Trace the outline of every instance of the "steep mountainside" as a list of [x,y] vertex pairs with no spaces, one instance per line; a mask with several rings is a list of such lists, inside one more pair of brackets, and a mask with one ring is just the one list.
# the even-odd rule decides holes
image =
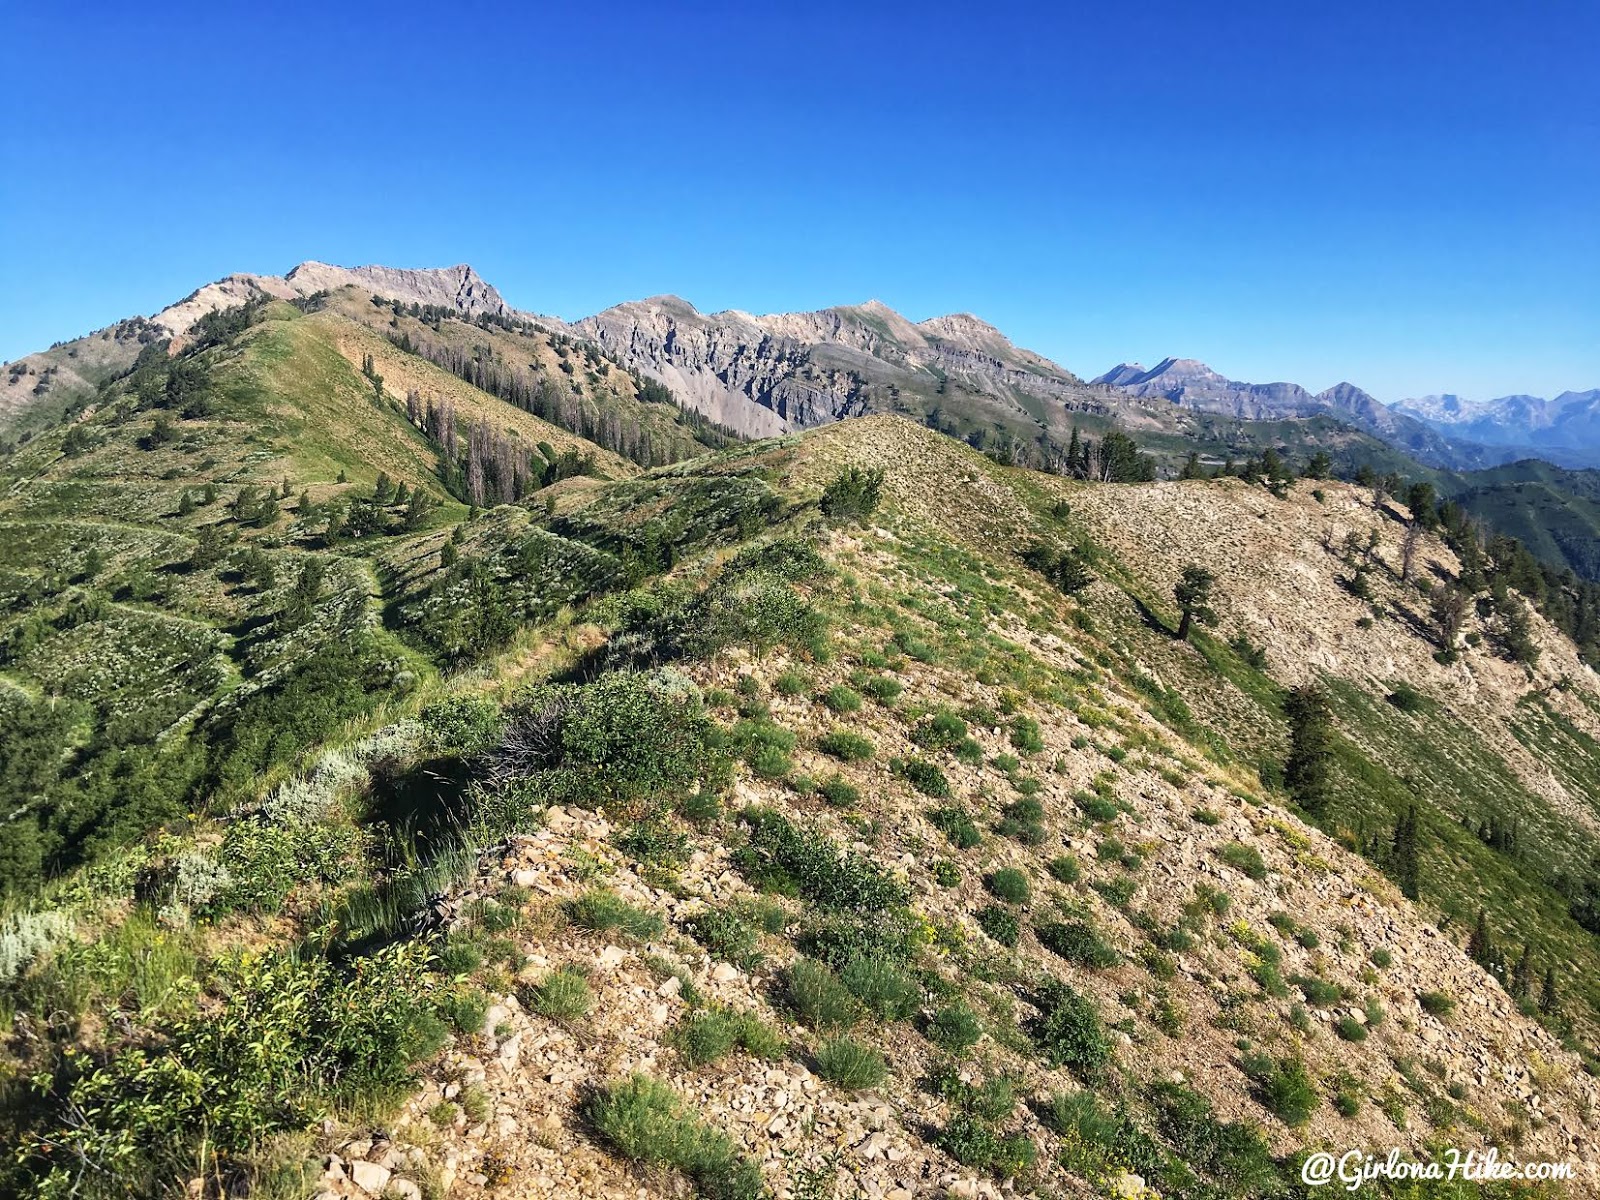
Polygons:
[[[561,427],[704,430],[628,372],[625,354],[513,316],[378,299],[365,284],[193,321],[181,349],[101,392],[91,415],[36,436],[1,463],[0,772],[23,805],[4,826],[0,993],[15,1018],[0,1079],[1,1191],[38,1195],[481,1196],[1039,1195],[1290,1196],[1313,1148],[1470,1146],[1573,1164],[1595,1189],[1600,1015],[1600,685],[1566,640],[1520,600],[1497,562],[1467,567],[1394,501],[1330,480],[1273,490],[1241,479],[1095,485],[1007,466],[917,422],[875,415],[640,469],[641,437],[619,436],[626,458]],[[839,314],[838,344],[1003,364],[1011,352],[965,317],[916,333]],[[1328,715],[1313,746],[1284,719],[1287,690],[1313,683]],[[1182,640],[1174,586],[1191,565],[1216,576]],[[1433,603],[1458,585],[1476,594],[1442,633]],[[1319,788],[1284,762],[1312,754]]]

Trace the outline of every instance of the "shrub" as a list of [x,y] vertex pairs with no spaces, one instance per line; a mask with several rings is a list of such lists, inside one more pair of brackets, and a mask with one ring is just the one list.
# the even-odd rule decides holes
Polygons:
[[882,1054],[846,1036],[838,1036],[823,1042],[816,1051],[817,1072],[824,1078],[844,1089],[854,1091],[877,1086],[882,1083],[887,1073],[887,1065]]
[[930,823],[947,837],[950,842],[960,849],[971,849],[982,841],[981,833],[964,808],[953,804],[927,811],[926,816]]
[[1017,918],[1009,909],[994,905],[990,905],[979,910],[975,915],[975,920],[984,933],[999,944],[1009,947],[1015,946],[1020,936],[1021,926]]
[[971,1114],[958,1112],[935,1136],[935,1142],[957,1161],[967,1166],[992,1172],[1001,1177],[1013,1176],[1031,1166],[1036,1158],[1036,1146],[1024,1133],[1001,1135],[988,1123]]
[[818,504],[824,516],[842,522],[860,522],[871,516],[879,505],[885,474],[881,468],[869,469],[850,465],[826,486]]
[[1068,985],[1051,980],[1032,999],[1038,1014],[1028,1023],[1028,1033],[1043,1056],[1053,1067],[1068,1067],[1088,1079],[1097,1077],[1111,1057],[1111,1046],[1094,1005]]
[[1105,943],[1091,926],[1083,921],[1047,923],[1036,927],[1035,932],[1042,945],[1073,964],[1094,969],[1104,969],[1116,965],[1121,957],[1112,947]]
[[1440,991],[1427,991],[1418,994],[1418,1001],[1423,1011],[1441,1020],[1448,1019],[1454,1012],[1456,1005],[1455,998],[1448,993]]
[[1228,865],[1240,871],[1253,880],[1261,880],[1266,877],[1267,868],[1258,850],[1240,843],[1229,843],[1219,848],[1217,852],[1219,858]]
[[849,962],[840,973],[840,980],[846,988],[862,1005],[868,1013],[885,1021],[907,1020],[916,1010],[920,1001],[920,989],[894,962],[878,958],[860,957]]
[[1220,823],[1221,816],[1213,810],[1205,807],[1198,807],[1193,810],[1191,815],[1196,822],[1209,827],[1213,827]]
[[1041,802],[1030,796],[1026,796],[1007,805],[1002,809],[997,831],[1031,846],[1042,845],[1047,837],[1042,821],[1044,809]]
[[502,733],[502,720],[499,706],[486,697],[455,694],[424,708],[419,716],[428,742],[435,751],[468,758],[484,752],[496,743]]
[[730,1015],[720,1010],[713,1009],[687,1014],[670,1037],[671,1044],[689,1065],[700,1065],[720,1060],[738,1044],[738,1026]]
[[585,1107],[585,1117],[604,1140],[625,1157],[645,1164],[670,1166],[686,1174],[706,1200],[758,1200],[766,1193],[758,1166],[739,1154],[729,1136],[706,1126],[688,1113],[670,1085],[637,1073],[596,1093]]
[[559,1021],[571,1021],[587,1013],[593,1002],[592,992],[584,975],[572,968],[563,968],[552,972],[533,990],[531,1008],[542,1016]]
[[686,921],[687,931],[716,957],[746,968],[753,966],[761,959],[758,952],[759,934],[740,914],[728,908],[713,908],[694,915]]
[[1399,683],[1386,698],[1388,703],[1400,711],[1409,714],[1413,714],[1426,711],[1429,707],[1429,701],[1423,694],[1407,684]]
[[498,783],[530,778],[551,803],[630,805],[664,793],[682,793],[723,769],[712,724],[695,695],[668,676],[611,673],[585,685],[542,685],[528,690],[511,707],[504,732],[494,758],[491,775]]
[[818,792],[828,804],[837,808],[853,808],[859,803],[860,793],[858,789],[842,777],[836,774],[823,782],[819,787]]
[[1322,1008],[1339,1002],[1344,996],[1343,989],[1338,985],[1313,976],[1296,975],[1291,978],[1291,982],[1301,989],[1307,1002]]
[[1303,1062],[1291,1056],[1275,1060],[1265,1056],[1245,1060],[1244,1071],[1255,1082],[1254,1093],[1259,1103],[1287,1124],[1293,1126],[1303,1124],[1315,1110],[1319,1101],[1315,1086]]
[[860,1017],[860,1008],[854,996],[826,964],[810,959],[801,958],[785,971],[785,1000],[788,1006],[802,1022],[816,1029],[847,1027]]
[[[791,669],[783,672],[774,679],[773,690],[780,695],[791,698],[803,694],[809,686],[809,681],[803,672]],[[710,703],[710,694],[707,693],[707,703]]]
[[1031,889],[1027,877],[1020,871],[1014,868],[1000,868],[986,876],[984,881],[987,889],[998,898],[1013,904],[1026,904],[1031,897]]
[[863,736],[842,730],[834,730],[819,739],[816,747],[823,753],[846,762],[863,761],[873,757],[875,750],[872,742]]
[[862,696],[850,687],[840,684],[829,688],[819,698],[822,704],[836,714],[844,715],[856,712],[862,707]]
[[930,872],[935,882],[943,887],[949,888],[958,886],[962,881],[962,872],[957,864],[948,860],[936,860],[930,867]]
[[1047,862],[1046,869],[1053,878],[1062,884],[1071,885],[1077,883],[1081,877],[1081,868],[1075,856],[1068,854],[1054,857]]
[[1347,1014],[1340,1017],[1335,1023],[1335,1030],[1339,1037],[1349,1042],[1360,1042],[1365,1040],[1368,1034],[1367,1028],[1361,1021]]
[[976,1012],[964,1000],[957,1000],[936,1011],[929,1020],[926,1032],[928,1039],[936,1045],[950,1053],[962,1055],[978,1042],[983,1033],[983,1026]]
[[893,703],[903,692],[903,685],[897,680],[888,676],[875,676],[861,683],[861,689],[879,703],[887,705]]
[[937,765],[918,758],[900,760],[896,759],[891,765],[914,789],[923,794],[937,799],[948,798],[951,794],[949,783],[943,771]]
[[489,997],[481,988],[467,987],[449,994],[443,1001],[442,1010],[444,1017],[457,1032],[465,1034],[481,1030],[489,1007]]
[[642,941],[649,941],[659,936],[664,928],[663,918],[625,902],[613,892],[603,889],[594,889],[572,901],[568,907],[569,917],[575,925],[597,932],[619,931]]
[[1227,1194],[1250,1196],[1276,1194],[1280,1182],[1268,1143],[1252,1125],[1219,1121],[1208,1098],[1181,1083],[1163,1082],[1153,1085],[1150,1095],[1156,1110],[1158,1131],[1172,1144],[1182,1161],[1223,1185]]
[[941,711],[919,723],[910,733],[910,739],[916,744],[927,750],[953,750],[968,737],[967,723],[955,714]]
[[1380,946],[1372,951],[1370,957],[1373,964],[1380,969],[1386,969],[1392,966],[1393,960],[1392,952],[1386,948]]
[[740,819],[749,828],[749,844],[736,852],[734,861],[741,871],[761,884],[781,889],[787,885],[821,907],[871,912],[905,903],[910,896],[904,884],[864,857],[843,851],[822,833],[800,830],[775,810],[753,807],[745,809]]
[[1045,746],[1040,727],[1037,721],[1025,716],[1017,716],[1012,722],[1010,730],[1010,741],[1012,746],[1025,755],[1041,752]]
[[221,970],[218,1004],[192,1009],[158,1030],[159,1042],[123,1050],[101,1063],[73,1053],[47,1094],[35,1145],[50,1147],[50,1155],[34,1157],[40,1195],[70,1194],[82,1164],[101,1164],[114,1178],[118,1194],[155,1194],[163,1188],[174,1151],[192,1162],[203,1134],[210,1151],[233,1155],[255,1149],[263,1137],[309,1126],[332,1104],[393,1104],[411,1092],[411,1064],[435,1050],[445,1035],[433,994],[436,984],[426,946],[413,942],[393,946],[352,962],[346,973],[322,957],[264,954],[230,960]]

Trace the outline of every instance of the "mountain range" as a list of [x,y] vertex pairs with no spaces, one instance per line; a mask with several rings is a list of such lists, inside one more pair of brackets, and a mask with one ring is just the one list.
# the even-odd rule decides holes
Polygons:
[[[353,286],[421,307],[447,309],[464,316],[530,320],[555,333],[591,341],[626,367],[667,386],[684,405],[742,436],[764,436],[870,412],[905,412],[956,434],[1034,444],[1066,440],[1073,425],[1098,434],[1113,420],[1154,440],[1157,453],[1197,440],[1208,457],[1252,452],[1251,430],[1232,440],[1224,422],[1279,422],[1331,418],[1433,468],[1467,470],[1538,456],[1566,468],[1600,464],[1600,390],[1565,393],[1550,402],[1520,395],[1476,404],[1445,395],[1386,405],[1348,381],[1315,393],[1293,382],[1250,383],[1231,380],[1195,359],[1168,358],[1152,369],[1126,362],[1088,382],[1043,356],[1014,345],[999,329],[964,312],[914,323],[879,301],[807,312],[759,316],[734,310],[705,314],[675,295],[630,301],[573,322],[517,311],[470,266],[417,270],[372,266],[345,268],[312,261],[282,275],[235,274],[213,282],[148,318],[136,317],[5,365],[0,378],[0,427],[39,428],[131,366],[143,346],[159,338],[181,338],[201,314],[254,296],[287,299]],[[1321,440],[1337,443],[1340,437],[1322,429]]]

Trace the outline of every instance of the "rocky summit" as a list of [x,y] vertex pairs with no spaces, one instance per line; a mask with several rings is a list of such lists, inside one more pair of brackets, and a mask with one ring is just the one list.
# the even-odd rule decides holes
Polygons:
[[468,267],[417,271],[304,264],[282,276],[230,275],[168,308],[12,364],[12,418],[0,456],[0,891],[0,991],[8,1012],[0,1085],[0,1194],[43,1197],[350,1198],[1291,1197],[1317,1155],[1357,1150],[1426,1165],[1457,1149],[1571,1172],[1548,1195],[1600,1193],[1600,587],[1561,559],[1582,541],[1548,520],[1515,535],[1469,509],[1496,488],[1534,488],[1576,514],[1590,498],[1542,466],[1472,488],[1348,422],[1382,418],[1361,389],[1236,385],[1192,360],[1123,366],[1088,384],[966,313],[913,322],[877,303],[789,315],[703,314],[673,296],[629,303],[573,323],[517,311]]

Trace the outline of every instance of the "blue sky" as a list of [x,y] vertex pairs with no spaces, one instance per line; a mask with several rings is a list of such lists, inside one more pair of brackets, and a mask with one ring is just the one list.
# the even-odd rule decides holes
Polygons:
[[1292,379],[1317,389],[1348,378],[1385,399],[1448,390],[1473,398],[1600,386],[1600,101],[1591,80],[1600,9],[1592,0],[1542,2],[1011,4],[409,4],[7,6],[0,25],[9,60],[0,87],[0,358],[10,358],[135,312],[148,313],[229,271],[282,272],[302,259],[415,266],[471,262],[518,306],[573,318],[628,298],[675,291],[703,309],[792,310],[879,298],[915,318],[970,310],[1083,375],[1168,354],[1202,358],[1236,379]]

